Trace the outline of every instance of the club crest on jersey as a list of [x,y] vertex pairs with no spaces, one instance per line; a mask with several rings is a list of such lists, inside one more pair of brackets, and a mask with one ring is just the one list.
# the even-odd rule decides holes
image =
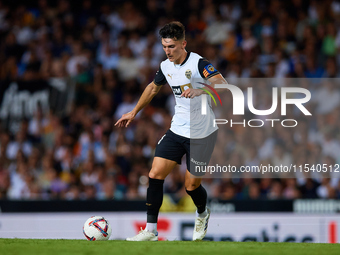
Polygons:
[[187,71],[186,69],[185,76],[189,79],[191,79],[192,73],[190,69],[188,69]]

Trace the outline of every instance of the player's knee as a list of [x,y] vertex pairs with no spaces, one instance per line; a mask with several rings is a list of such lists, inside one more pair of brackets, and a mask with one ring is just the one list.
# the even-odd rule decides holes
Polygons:
[[150,172],[149,173],[149,177],[153,179],[155,179],[164,180],[166,176],[163,175],[161,171],[158,171],[153,168],[152,168]]
[[157,174],[150,171],[149,174],[149,178],[156,179],[157,179]]

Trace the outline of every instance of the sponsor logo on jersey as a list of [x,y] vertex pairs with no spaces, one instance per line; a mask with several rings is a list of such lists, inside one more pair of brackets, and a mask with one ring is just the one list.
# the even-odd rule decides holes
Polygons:
[[192,73],[190,69],[188,69],[187,71],[186,69],[185,76],[189,79],[191,79]]
[[169,75],[171,74],[167,74],[167,76],[168,76],[172,79],[173,74]]
[[192,88],[192,87],[191,83],[187,83],[189,84],[185,84],[180,86],[182,91],[182,92],[190,88]]
[[175,95],[179,95],[179,96],[186,90],[190,88],[192,88],[192,87],[191,83],[187,83],[189,84],[186,84],[178,86],[172,86],[172,89]]
[[204,77],[207,77],[211,74],[217,71],[211,64],[209,64],[205,66],[203,70],[203,73]]
[[181,87],[179,86],[172,86],[172,89],[175,95],[181,95],[182,94]]

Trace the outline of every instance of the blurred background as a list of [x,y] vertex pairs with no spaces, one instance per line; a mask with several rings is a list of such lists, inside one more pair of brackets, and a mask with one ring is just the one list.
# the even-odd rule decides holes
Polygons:
[[[174,20],[180,20],[186,27],[187,50],[195,52],[207,58],[232,85],[239,78],[315,78],[307,87],[313,94],[309,106],[313,113],[312,118],[294,117],[300,121],[298,127],[289,133],[279,128],[228,129],[226,143],[222,145],[221,155],[235,165],[254,165],[266,162],[273,165],[308,162],[333,164],[340,163],[340,94],[339,83],[319,84],[317,78],[337,78],[340,74],[340,1],[334,0],[315,1],[311,0],[268,1],[264,0],[233,1],[193,0],[185,1],[171,0],[119,1],[111,0],[3,1],[0,5],[0,201],[43,200],[64,200],[71,201],[88,200],[133,201],[145,199],[148,185],[148,175],[157,142],[169,127],[174,110],[174,99],[170,88],[167,84],[127,129],[114,128],[114,124],[122,114],[132,110],[145,87],[152,81],[161,61],[166,59],[157,33],[163,25]],[[317,176],[283,179],[257,178],[231,179],[205,179],[202,184],[207,188],[209,198],[218,201],[265,201],[305,199],[340,199],[340,183],[338,178],[323,178]],[[182,178],[187,166],[183,164],[175,168],[165,181],[165,199],[162,211],[195,210],[187,200]],[[268,94],[257,93],[258,108],[268,106]],[[254,208],[261,207],[255,203]]]

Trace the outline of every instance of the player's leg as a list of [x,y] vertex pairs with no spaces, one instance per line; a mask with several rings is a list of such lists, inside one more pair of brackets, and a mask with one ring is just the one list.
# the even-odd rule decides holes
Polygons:
[[151,171],[149,173],[149,186],[147,190],[147,203],[146,201],[147,209],[147,224],[146,229],[147,231],[157,233],[157,224],[159,211],[163,201],[163,188],[164,180],[166,177],[173,169],[177,164],[177,162],[163,158],[155,157],[153,162]]
[[187,169],[185,177],[185,183],[186,191],[191,197],[193,201],[197,208],[196,214],[195,225],[193,235],[193,240],[202,240],[205,236],[207,231],[208,223],[210,215],[210,210],[206,207],[207,201],[207,192],[201,184],[201,178],[193,176]]
[[191,175],[189,171],[187,169],[185,176],[185,185],[186,191],[191,197],[193,201],[197,208],[197,212],[199,213],[203,213],[205,211],[207,199],[207,193],[206,191],[201,184],[201,178],[197,177]]
[[207,201],[207,193],[201,184],[201,180],[204,173],[197,171],[196,173],[196,168],[200,166],[208,166],[216,141],[217,137],[217,130],[206,138],[198,139],[191,139],[189,144],[186,144],[187,156],[187,170],[185,178],[185,185],[187,193],[190,195],[193,201],[197,208],[194,231],[193,234],[193,240],[202,240],[205,236],[207,231],[208,223],[210,215],[210,210],[206,207]]
[[137,235],[131,238],[127,238],[128,241],[158,241],[157,230],[157,223],[159,211],[162,204],[163,198],[163,188],[164,180],[176,165],[181,163],[181,159],[185,153],[185,150],[181,144],[178,135],[176,135],[169,130],[162,138],[161,138],[156,147],[155,156],[149,176],[149,186],[147,192],[147,224],[146,228]]
[[147,207],[147,224],[145,229],[140,231],[137,235],[131,238],[125,239],[128,241],[158,241],[157,224],[159,211],[163,201],[163,188],[164,180],[167,176],[177,164],[177,162],[159,157],[155,157],[153,161],[152,167],[149,173],[149,186],[147,190],[147,199],[146,203]]

